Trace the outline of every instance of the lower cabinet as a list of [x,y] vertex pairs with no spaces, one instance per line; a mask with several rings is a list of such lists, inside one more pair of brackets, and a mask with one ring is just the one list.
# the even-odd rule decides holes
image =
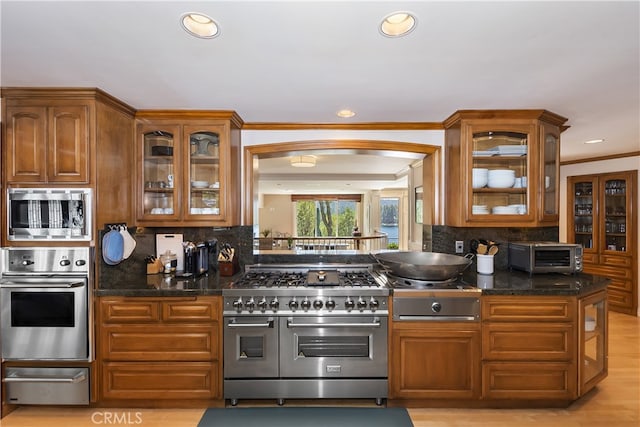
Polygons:
[[576,360],[577,344],[577,331],[575,325],[577,314],[575,298],[553,297],[517,297],[487,296],[482,299],[483,338],[482,343],[482,399],[537,400],[573,400],[578,397]]
[[201,296],[192,298],[98,297],[98,342],[97,340],[101,399],[108,400],[141,399],[222,399],[222,368],[220,359],[222,343],[221,318],[221,296]]
[[432,322],[395,321],[392,326],[390,346],[390,366],[389,370],[390,384],[389,398],[402,399],[477,399],[480,393],[480,322],[454,322],[450,323]]
[[583,296],[507,296],[487,295],[481,297],[481,322],[390,321],[389,358],[389,399],[398,400],[393,404],[423,406],[458,407],[465,404],[486,407],[498,407],[565,406],[590,390],[607,376],[607,290],[603,289]]

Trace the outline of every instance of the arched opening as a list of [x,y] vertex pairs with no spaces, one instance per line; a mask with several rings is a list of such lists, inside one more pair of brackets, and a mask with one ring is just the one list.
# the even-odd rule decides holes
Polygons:
[[[441,215],[440,196],[440,165],[441,147],[431,145],[392,141],[366,140],[307,140],[248,146],[244,148],[243,159],[244,174],[243,193],[243,224],[254,226],[254,236],[261,231],[258,216],[260,201],[260,160],[309,155],[338,154],[351,155],[356,159],[360,157],[365,159],[369,156],[378,156],[389,159],[401,156],[408,156],[420,164],[421,171],[418,184],[406,189],[405,211],[408,217],[404,219],[406,227],[413,227],[413,233],[421,233],[422,224],[439,224]],[[419,203],[420,223],[416,222],[416,207]],[[353,167],[355,171],[358,167],[367,168],[366,163]],[[301,169],[299,173],[312,173]]]

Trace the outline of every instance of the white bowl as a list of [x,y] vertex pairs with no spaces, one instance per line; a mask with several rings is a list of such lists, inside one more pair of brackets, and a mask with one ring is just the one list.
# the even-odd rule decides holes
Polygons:
[[483,168],[472,168],[472,174],[475,175],[488,175],[489,171],[489,169]]
[[489,179],[487,185],[490,188],[511,188],[513,187],[515,182],[515,178],[513,177],[511,178],[499,178]]
[[486,186],[488,182],[488,178],[485,176],[479,176],[473,175],[472,180],[472,187],[475,188],[481,188]]
[[206,181],[191,181],[191,183],[192,187],[197,188],[205,188],[209,186],[209,183]]

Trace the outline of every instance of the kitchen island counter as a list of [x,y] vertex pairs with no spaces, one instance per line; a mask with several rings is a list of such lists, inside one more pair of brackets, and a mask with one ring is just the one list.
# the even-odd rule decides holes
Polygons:
[[583,273],[575,274],[562,274],[554,273],[530,275],[526,272],[505,270],[500,270],[491,275],[478,274],[473,271],[468,271],[463,274],[461,280],[465,283],[476,286],[482,290],[482,295],[511,295],[534,296],[583,296],[606,288],[611,279],[605,277]]

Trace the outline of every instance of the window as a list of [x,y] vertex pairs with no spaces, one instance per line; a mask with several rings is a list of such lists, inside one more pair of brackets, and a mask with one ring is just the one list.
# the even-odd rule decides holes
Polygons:
[[345,195],[334,196],[310,195],[300,196],[292,196],[292,201],[295,202],[296,220],[296,236],[301,237],[342,237],[351,236],[357,220],[358,204],[360,201],[360,195],[351,196]]
[[399,244],[399,226],[398,222],[399,214],[399,198],[381,198],[380,203],[380,231],[388,235],[388,243],[392,243]]

